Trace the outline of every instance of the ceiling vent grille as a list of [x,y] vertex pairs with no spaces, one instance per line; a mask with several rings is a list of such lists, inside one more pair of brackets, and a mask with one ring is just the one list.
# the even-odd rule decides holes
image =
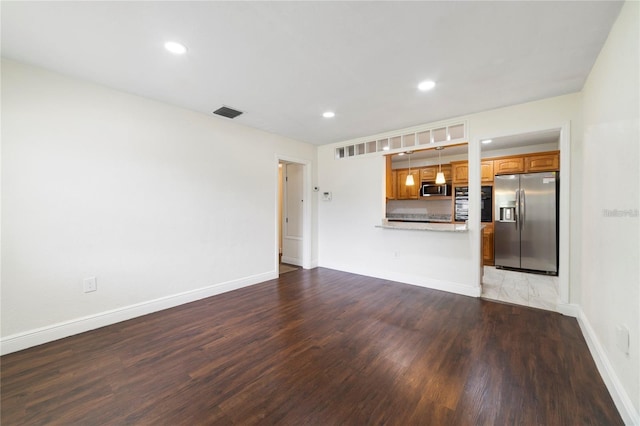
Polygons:
[[243,112],[224,106],[223,106],[213,112],[214,114],[222,116],[228,118],[232,119],[242,114]]

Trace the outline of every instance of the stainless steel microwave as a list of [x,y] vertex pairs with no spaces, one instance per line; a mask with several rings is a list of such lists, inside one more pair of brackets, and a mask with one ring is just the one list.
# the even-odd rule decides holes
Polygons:
[[441,184],[441,185],[429,183],[423,183],[421,187],[420,195],[424,197],[433,196],[451,196],[451,185],[447,184]]

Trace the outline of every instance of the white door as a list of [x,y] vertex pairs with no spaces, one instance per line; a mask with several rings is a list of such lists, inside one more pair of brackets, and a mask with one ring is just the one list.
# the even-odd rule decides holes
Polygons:
[[284,167],[284,177],[283,216],[283,220],[282,262],[300,266],[303,264],[303,254],[302,256],[303,240],[303,174],[304,166],[300,164],[290,163],[286,163]]

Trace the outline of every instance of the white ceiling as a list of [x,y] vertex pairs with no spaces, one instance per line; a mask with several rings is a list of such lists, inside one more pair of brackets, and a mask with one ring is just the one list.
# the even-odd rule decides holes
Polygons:
[[[490,109],[580,91],[622,5],[619,1],[447,2],[159,2],[2,2],[2,56],[208,114],[223,104],[246,112],[236,122],[314,144],[337,142]],[[190,49],[185,56],[173,56],[162,48],[166,40],[180,41]],[[430,92],[417,92],[416,85],[424,79],[434,79],[438,85]],[[334,119],[325,119],[320,115],[326,110],[336,111]]]

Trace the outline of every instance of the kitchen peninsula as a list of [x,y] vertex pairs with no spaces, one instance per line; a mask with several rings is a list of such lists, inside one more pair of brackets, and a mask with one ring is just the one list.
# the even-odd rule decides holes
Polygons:
[[467,232],[468,228],[466,223],[462,224],[458,223],[438,223],[416,222],[390,221],[387,219],[382,219],[382,225],[375,225],[379,228],[401,230],[424,231],[449,232]]

